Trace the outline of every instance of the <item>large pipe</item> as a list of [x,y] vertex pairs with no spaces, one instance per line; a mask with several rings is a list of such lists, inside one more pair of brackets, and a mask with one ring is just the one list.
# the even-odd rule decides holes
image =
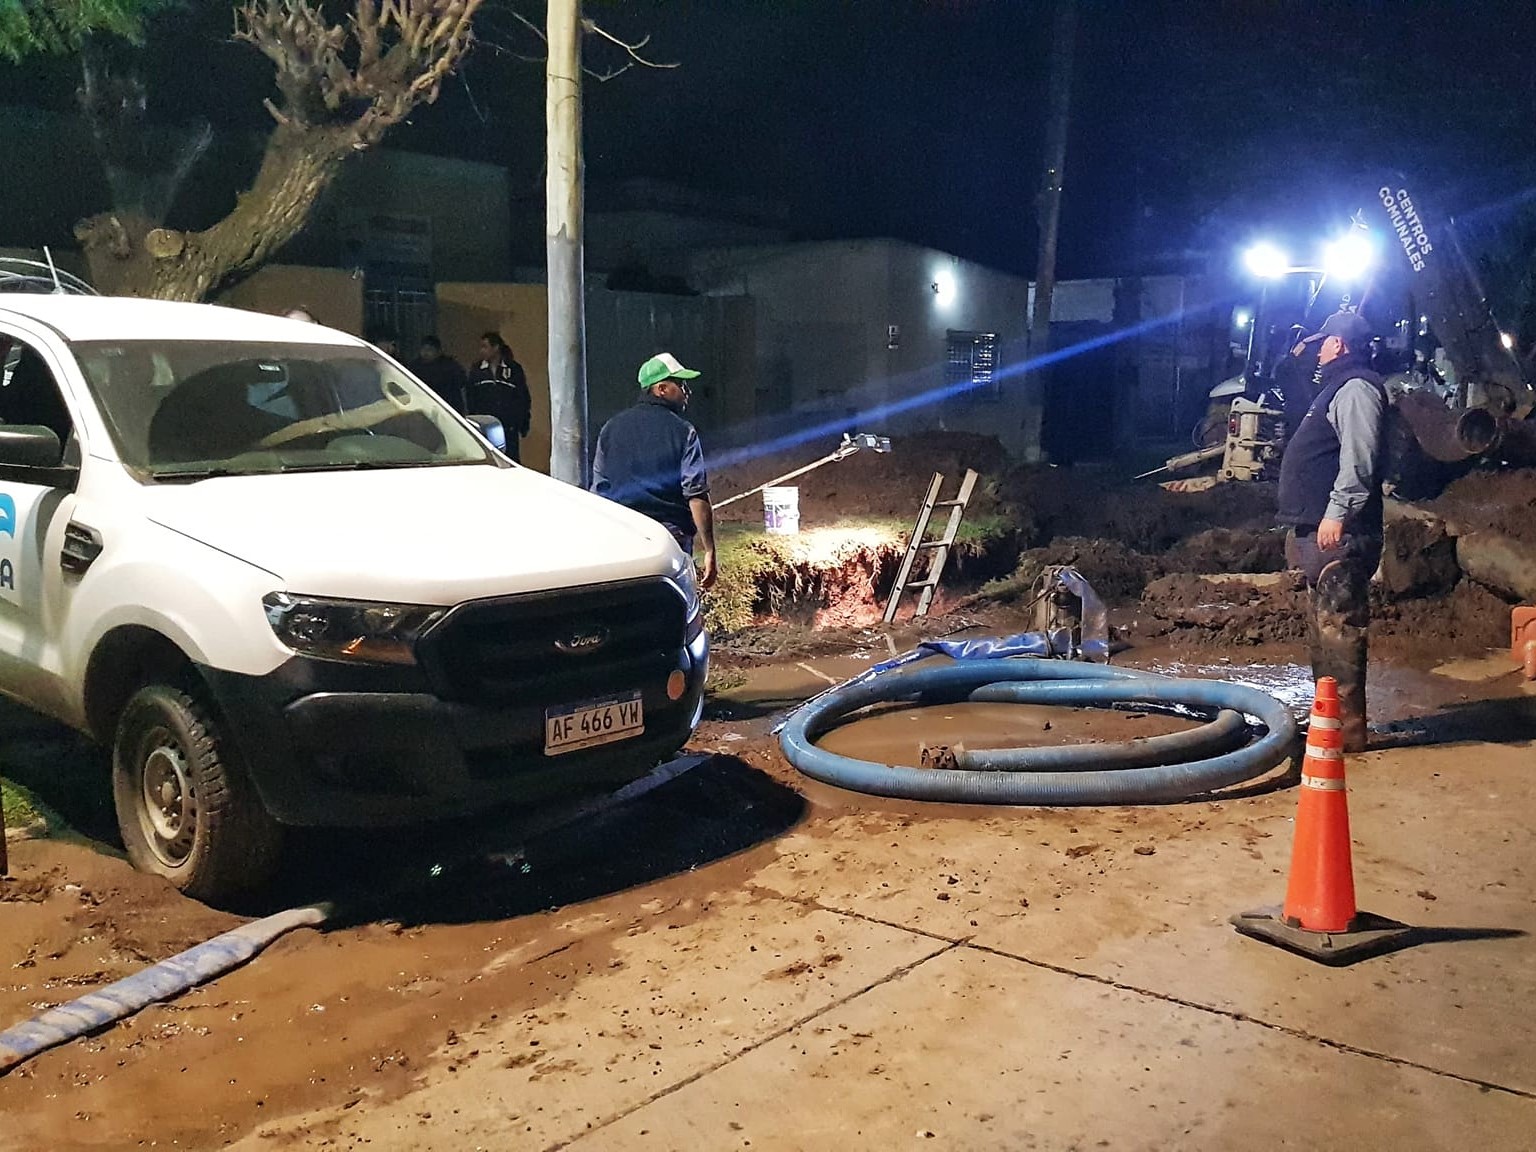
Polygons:
[[1414,391],[1402,394],[1397,401],[1397,406],[1424,452],[1435,460],[1448,463],[1460,462],[1490,451],[1499,444],[1502,429],[1500,419],[1493,413],[1483,408],[1446,409],[1438,400],[1426,393]]
[[1536,603],[1536,546],[1496,533],[1473,533],[1456,538],[1456,560],[1462,571],[1473,580],[1515,599]]

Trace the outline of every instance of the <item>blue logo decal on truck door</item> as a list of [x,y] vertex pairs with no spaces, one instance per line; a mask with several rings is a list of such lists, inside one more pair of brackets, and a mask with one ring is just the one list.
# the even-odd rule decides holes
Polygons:
[[0,531],[14,539],[16,512],[14,498],[7,493],[0,493]]

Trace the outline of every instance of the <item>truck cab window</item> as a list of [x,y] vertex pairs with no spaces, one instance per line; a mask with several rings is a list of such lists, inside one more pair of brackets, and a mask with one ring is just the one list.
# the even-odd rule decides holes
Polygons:
[[65,449],[65,463],[78,463],[79,454],[78,439],[74,437],[72,420],[54,375],[38,352],[24,342],[0,335],[0,345],[4,346],[3,370],[0,374],[0,423],[12,425],[39,425],[54,430]]

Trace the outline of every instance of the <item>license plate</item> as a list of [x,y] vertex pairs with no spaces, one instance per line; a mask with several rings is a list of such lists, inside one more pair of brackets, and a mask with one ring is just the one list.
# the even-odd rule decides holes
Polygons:
[[638,691],[620,696],[551,708],[546,711],[545,755],[552,756],[622,740],[644,732],[644,721],[641,695]]

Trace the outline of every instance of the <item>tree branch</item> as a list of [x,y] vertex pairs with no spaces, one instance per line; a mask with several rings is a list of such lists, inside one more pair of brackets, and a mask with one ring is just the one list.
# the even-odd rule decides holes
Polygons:
[[607,40],[625,50],[631,62],[612,74],[616,75],[634,65],[661,70],[675,69],[680,67],[680,62],[661,63],[649,60],[639,53],[646,46],[651,38],[649,34],[633,44],[627,42],[607,31],[590,18],[583,17],[581,23],[585,32]]
[[484,0],[356,0],[345,23],[332,25],[323,12],[323,0],[245,0],[235,10],[235,38],[253,45],[273,62],[281,104],[271,111],[279,123],[305,127],[350,127],[355,148],[367,148],[420,104],[433,102],[474,41],[472,23]]
[[[590,18],[583,17],[581,23],[584,32],[601,38],[623,49],[629,58],[625,63],[617,67],[602,71],[583,65],[582,73],[600,83],[611,81],[637,66],[663,70],[681,67],[679,62],[665,63],[651,61],[639,53],[650,41],[649,35],[634,43],[627,42],[603,28]],[[494,9],[498,13],[505,12],[541,41],[547,43],[545,31],[534,21],[513,7],[501,6]],[[521,53],[494,42],[483,41],[495,53],[528,63],[544,63],[546,58]]]

